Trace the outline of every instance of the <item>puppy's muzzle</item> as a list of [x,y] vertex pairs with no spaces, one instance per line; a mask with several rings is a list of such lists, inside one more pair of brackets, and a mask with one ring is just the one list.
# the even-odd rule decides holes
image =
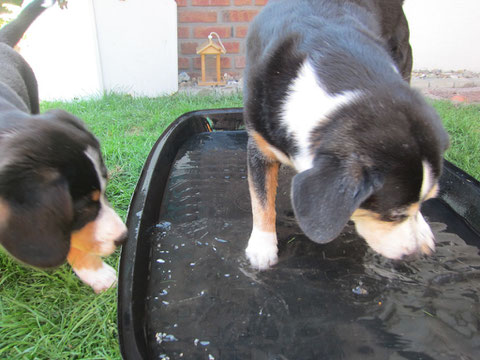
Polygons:
[[128,233],[129,232],[125,231],[119,236],[119,238],[115,240],[114,241],[115,246],[120,246],[126,243]]

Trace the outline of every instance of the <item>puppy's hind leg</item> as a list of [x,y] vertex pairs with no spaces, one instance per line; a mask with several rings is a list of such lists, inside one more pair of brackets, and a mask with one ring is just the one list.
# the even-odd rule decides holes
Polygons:
[[275,209],[275,203],[277,184],[278,172],[280,164],[278,161],[268,158],[259,150],[252,139],[249,139],[248,148],[248,180],[251,199],[253,219],[253,227],[246,251],[246,255],[253,267],[262,270],[267,269],[277,263],[278,259],[277,239],[275,225],[276,216]]

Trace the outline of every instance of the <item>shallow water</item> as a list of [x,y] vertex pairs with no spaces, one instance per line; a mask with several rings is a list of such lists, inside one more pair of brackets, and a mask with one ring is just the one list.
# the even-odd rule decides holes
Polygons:
[[171,173],[158,223],[151,233],[151,275],[149,280],[146,324],[151,358],[224,359],[478,359],[480,352],[480,271],[479,238],[440,200],[430,201],[423,211],[436,236],[437,250],[433,256],[407,261],[391,261],[376,254],[356,235],[352,225],[348,225],[337,240],[325,245],[318,245],[308,240],[301,232],[295,222],[289,199],[290,172],[282,168],[277,201],[277,231],[279,236],[280,260],[278,265],[265,272],[253,271],[245,259],[244,252],[251,228],[251,215],[246,175],[245,134],[241,132],[220,132],[212,134],[199,134],[188,141],[179,152]]

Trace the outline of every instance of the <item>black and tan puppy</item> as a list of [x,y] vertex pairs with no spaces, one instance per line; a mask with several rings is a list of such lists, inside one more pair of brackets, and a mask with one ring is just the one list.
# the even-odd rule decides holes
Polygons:
[[40,114],[37,84],[33,71],[26,62],[13,48],[33,21],[45,8],[54,4],[55,0],[36,0],[26,7],[15,20],[0,29],[0,243],[9,253],[22,262],[39,268],[48,268],[63,264],[67,258],[77,275],[97,292],[105,290],[116,282],[116,271],[102,261],[101,257],[111,254],[119,242],[123,241],[126,235],[126,228],[120,218],[108,204],[105,195],[107,172],[102,159],[98,141],[86,128],[81,120],[62,110],[55,110]]
[[245,119],[249,136],[248,155],[249,183],[253,214],[253,228],[246,252],[252,266],[263,270],[277,262],[277,240],[275,226],[275,200],[278,170],[281,163],[291,166],[299,173],[293,178],[291,192],[293,208],[300,227],[311,240],[320,243],[326,243],[336,238],[350,218],[355,222],[356,230],[374,250],[389,258],[397,259],[416,252],[430,253],[435,248],[431,230],[420,212],[422,202],[436,195],[442,165],[442,156],[448,145],[448,137],[436,113],[409,84],[412,63],[408,25],[402,9],[403,0],[271,0],[250,26],[248,37],[247,64],[244,89]]

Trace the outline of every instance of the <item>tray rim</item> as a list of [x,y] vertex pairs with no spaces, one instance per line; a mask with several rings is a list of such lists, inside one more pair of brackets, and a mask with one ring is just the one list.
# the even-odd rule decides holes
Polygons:
[[[145,162],[130,202],[127,214],[128,240],[122,248],[119,266],[119,277],[117,293],[117,321],[119,342],[121,353],[123,359],[146,359],[148,354],[145,323],[134,318],[134,307],[139,305],[134,304],[134,294],[135,262],[139,255],[137,251],[140,236],[146,231],[149,225],[145,208],[152,191],[152,182],[157,173],[160,161],[166,153],[171,153],[167,156],[170,160],[168,168],[162,168],[163,186],[156,185],[157,191],[163,194],[165,185],[170,173],[170,167],[178,149],[188,138],[183,135],[183,139],[175,139],[186,133],[194,134],[206,131],[219,130],[236,130],[242,122],[238,120],[243,118],[243,108],[224,108],[199,110],[184,113],[171,123],[154,144]],[[444,171],[439,197],[444,201],[468,223],[480,235],[480,208],[473,215],[475,220],[479,220],[476,227],[466,217],[463,201],[475,199],[480,204],[480,182],[449,161],[444,160]],[[177,140],[173,155],[169,147],[174,146],[172,140]],[[145,308],[140,317],[145,318]],[[454,196],[446,196],[452,192]],[[463,191],[466,187],[469,192]],[[160,204],[157,202],[158,209]]]
[[[213,129],[218,130],[229,130],[229,122],[231,123],[232,130],[240,125],[238,117],[242,118],[243,108],[223,108],[221,109],[209,109],[192,111],[181,115],[167,127],[154,144],[145,162],[131,199],[127,213],[128,240],[122,247],[119,265],[119,276],[117,292],[117,321],[119,342],[122,358],[127,359],[145,359],[147,355],[146,329],[138,324],[138,320],[134,318],[134,307],[139,305],[134,304],[134,283],[135,273],[139,271],[135,267],[135,261],[139,256],[137,252],[139,236],[148,228],[148,214],[144,211],[152,192],[152,182],[154,178],[158,178],[158,167],[162,157],[169,157],[171,164],[178,149],[188,137],[182,135],[186,133],[193,134],[212,130],[210,123],[207,119],[213,118]],[[170,166],[162,168],[163,178],[168,179],[170,171]],[[184,141],[178,140],[176,146],[171,142],[182,136]],[[155,190],[163,194],[164,184]],[[229,117],[238,119],[236,121],[228,121]],[[173,155],[171,146],[175,146]],[[223,120],[217,125],[218,119]]]

